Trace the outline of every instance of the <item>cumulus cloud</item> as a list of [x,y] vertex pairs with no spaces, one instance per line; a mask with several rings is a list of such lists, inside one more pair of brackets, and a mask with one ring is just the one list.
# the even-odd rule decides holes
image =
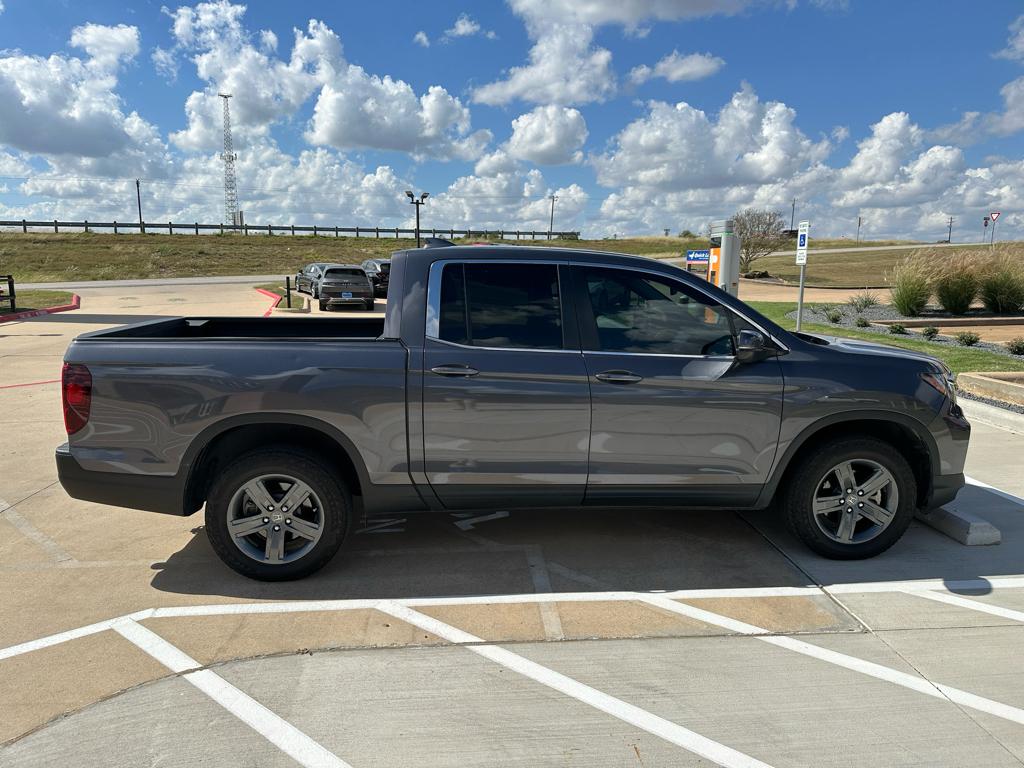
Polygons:
[[412,40],[419,45],[425,48],[430,46],[430,41],[428,35],[423,31],[421,30],[416,32]]
[[581,149],[588,135],[586,123],[582,114],[576,109],[546,104],[520,116],[512,122],[512,134],[507,145],[508,154],[512,157],[542,165],[552,165],[579,162],[583,159]]
[[171,135],[172,141],[183,150],[200,151],[215,149],[221,139],[221,105],[218,92],[232,93],[232,115],[241,144],[267,135],[272,125],[293,116],[309,99],[315,98],[313,116],[304,137],[312,144],[345,150],[367,148],[409,152],[418,157],[475,159],[492,139],[488,131],[472,131],[469,109],[439,85],[418,96],[407,82],[373,74],[345,59],[340,38],[325,23],[312,19],[305,30],[294,30],[293,46],[289,59],[278,58],[264,36],[261,48],[254,46],[243,22],[244,7],[220,1],[169,11],[178,48],[190,54],[200,78],[209,83],[204,90],[191,93],[185,104],[188,127]]
[[497,38],[497,34],[492,30],[486,30],[482,28],[480,24],[463,12],[456,20],[452,27],[446,30],[442,36],[442,40],[446,42],[459,38],[480,35],[492,40]]
[[1020,61],[1024,61],[1024,14],[1013,21],[1009,28],[1010,34],[1007,41],[1006,47],[995,54],[996,57]]
[[5,117],[0,123],[0,143],[32,153],[80,155],[86,157],[107,156],[129,145],[133,140],[125,124],[127,119],[116,91],[118,72],[124,62],[134,57],[139,51],[138,29],[122,25],[111,27],[88,24],[72,30],[70,45],[85,51],[85,58],[55,54],[46,58],[13,52],[0,55],[0,100],[4,105]]
[[646,65],[637,66],[629,73],[630,80],[635,84],[640,84],[654,77],[660,77],[670,82],[691,81],[703,79],[717,73],[725,64],[724,60],[709,53],[695,53],[687,55],[681,55],[677,50],[661,59],[653,68]]

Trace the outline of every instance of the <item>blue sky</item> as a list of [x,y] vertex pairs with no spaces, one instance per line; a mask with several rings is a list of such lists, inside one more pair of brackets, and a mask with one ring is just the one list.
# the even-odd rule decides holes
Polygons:
[[1011,1],[902,3],[873,1],[631,0],[392,3],[254,2],[243,8],[224,3],[176,4],[5,0],[0,15],[0,96],[8,94],[0,129],[0,218],[126,218],[127,180],[142,177],[153,218],[220,220],[219,88],[233,89],[241,203],[249,220],[395,225],[409,220],[401,195],[407,186],[433,193],[424,215],[441,226],[546,227],[547,194],[559,195],[558,225],[602,236],[693,229],[750,204],[788,211],[792,197],[820,234],[849,235],[859,214],[869,235],[940,238],[947,217],[956,217],[955,239],[969,239],[988,208],[1005,210],[1001,233],[1024,236],[1024,61],[1024,26],[1015,23],[1024,8]]

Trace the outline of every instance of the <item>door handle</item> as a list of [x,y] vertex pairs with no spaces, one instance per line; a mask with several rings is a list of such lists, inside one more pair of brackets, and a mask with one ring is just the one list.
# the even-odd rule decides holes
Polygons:
[[636,383],[642,381],[643,377],[628,371],[620,370],[612,370],[599,373],[595,375],[596,379],[603,382],[618,384],[625,384]]
[[432,373],[443,376],[458,377],[468,377],[477,375],[480,372],[476,369],[464,364],[457,364],[453,365],[442,365],[434,367],[430,369]]

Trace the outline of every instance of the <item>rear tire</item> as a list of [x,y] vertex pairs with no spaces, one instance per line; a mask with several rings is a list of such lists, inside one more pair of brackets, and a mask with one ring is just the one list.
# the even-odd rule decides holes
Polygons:
[[220,473],[209,494],[205,512],[206,532],[212,547],[223,562],[239,574],[261,581],[283,581],[303,578],[317,571],[329,562],[351,534],[354,517],[349,491],[335,472],[312,455],[284,448],[271,448],[248,453],[235,460]]
[[328,311],[328,304],[324,301],[319,301],[319,310],[322,312]]
[[373,300],[368,300],[364,305],[364,309],[371,312],[375,309],[375,304]]
[[917,483],[910,465],[893,446],[874,437],[838,438],[819,446],[792,468],[791,479],[782,498],[782,514],[790,530],[812,550],[830,559],[862,559],[872,557],[891,547],[905,532],[913,518],[917,507]]

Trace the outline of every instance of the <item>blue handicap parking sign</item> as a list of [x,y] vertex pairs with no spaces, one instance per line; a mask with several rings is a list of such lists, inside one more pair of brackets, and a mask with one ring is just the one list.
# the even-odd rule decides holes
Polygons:
[[806,237],[807,237],[805,233],[801,233],[799,236],[799,247],[802,247],[801,248],[806,246]]

